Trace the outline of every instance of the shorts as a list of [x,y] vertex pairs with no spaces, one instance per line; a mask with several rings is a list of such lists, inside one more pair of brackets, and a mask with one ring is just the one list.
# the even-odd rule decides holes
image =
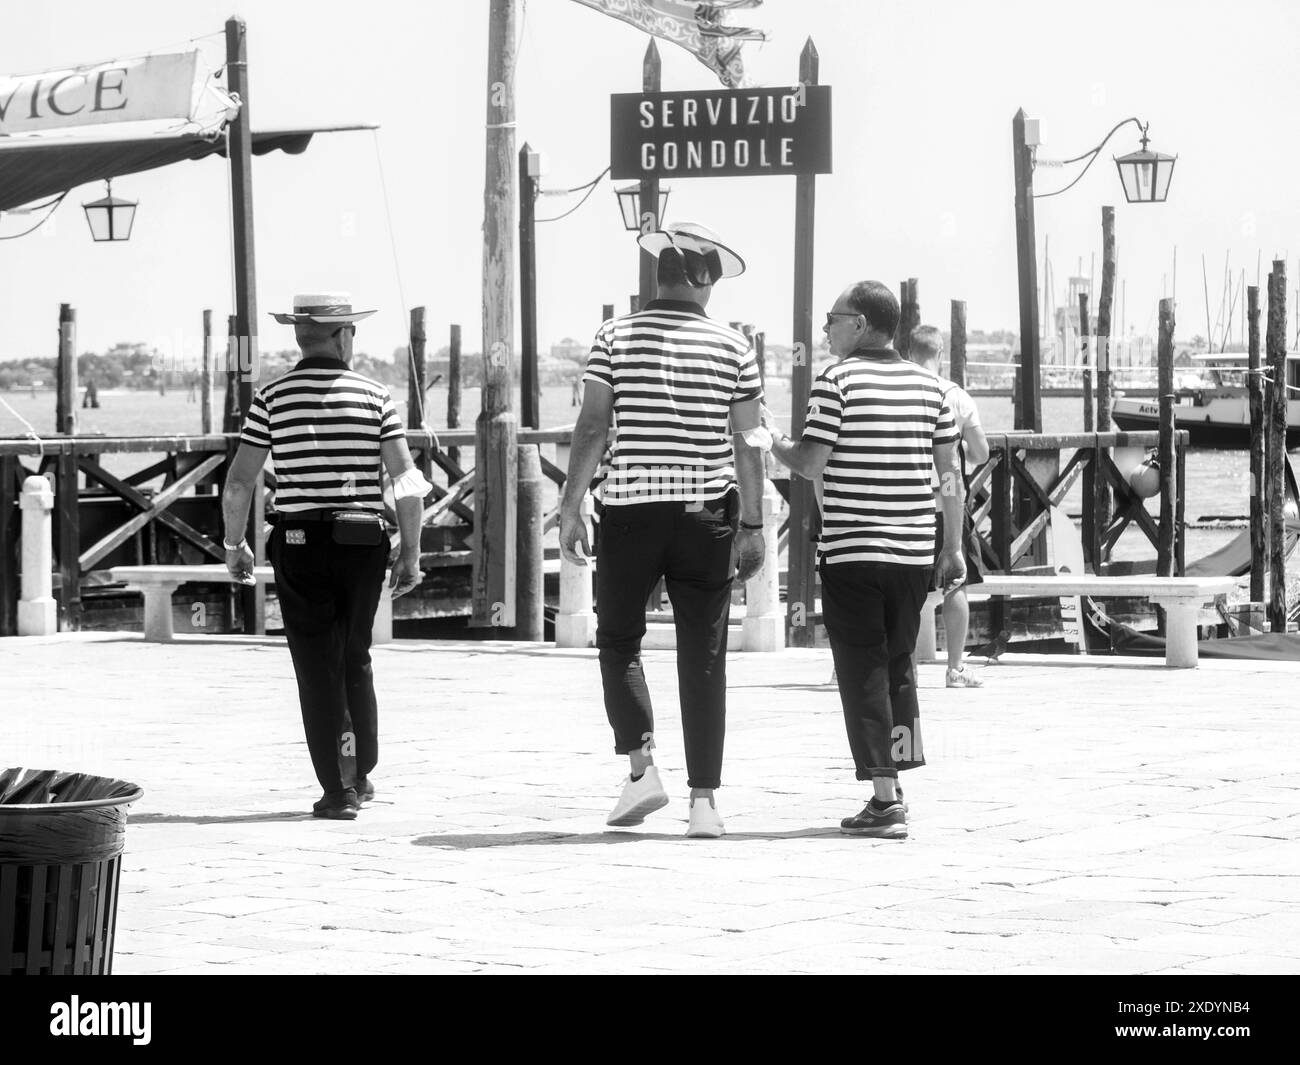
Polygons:
[[[982,583],[982,577],[978,559],[971,554],[971,536],[973,529],[968,514],[963,520],[962,552],[966,568],[966,579],[962,586]],[[934,552],[935,566],[932,571],[931,590],[940,590],[937,564],[939,555],[942,549],[944,536],[944,516],[941,510],[936,512],[936,535]]]

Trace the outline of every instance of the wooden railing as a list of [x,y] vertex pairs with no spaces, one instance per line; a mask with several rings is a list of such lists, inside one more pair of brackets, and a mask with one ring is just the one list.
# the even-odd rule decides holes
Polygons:
[[[208,563],[225,559],[218,540],[222,533],[220,498],[227,466],[238,445],[237,433],[135,437],[80,436],[0,440],[0,636],[16,633],[21,523],[17,502],[23,479],[34,474],[51,476],[56,488],[55,556],[58,577],[60,624],[69,630],[79,627],[82,611],[82,590],[89,578],[115,564]],[[448,478],[448,487],[436,484],[425,512],[426,524],[448,511],[472,525],[473,469],[463,469],[448,453],[449,448],[473,448],[475,432],[471,429],[437,433],[409,430],[406,438],[415,458],[427,473],[439,468]],[[569,443],[572,427],[518,431],[519,443]],[[103,464],[104,455],[141,455],[145,464],[129,472],[110,472]],[[563,483],[563,471],[544,460],[543,469],[552,480]],[[272,501],[276,482],[268,464],[263,476]],[[547,518],[547,528],[553,527],[558,517],[554,510]],[[77,485],[77,492],[58,491],[61,485]]]

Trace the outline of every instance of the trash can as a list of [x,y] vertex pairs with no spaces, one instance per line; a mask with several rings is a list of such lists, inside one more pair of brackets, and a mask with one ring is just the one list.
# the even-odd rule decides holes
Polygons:
[[111,973],[116,920],[121,856],[124,844],[127,807],[143,795],[142,789],[125,781],[79,773],[14,768],[0,771],[0,975],[95,975]]

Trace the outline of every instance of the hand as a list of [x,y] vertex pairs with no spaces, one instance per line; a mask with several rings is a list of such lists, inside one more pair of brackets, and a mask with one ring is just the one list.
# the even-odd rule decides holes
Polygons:
[[228,571],[237,583],[243,585],[256,586],[256,580],[253,572],[255,561],[254,556],[248,545],[244,543],[238,548],[225,550],[225,561]]
[[945,549],[940,552],[936,565],[939,586],[946,596],[965,583],[966,577],[966,566],[960,549]]
[[[563,557],[571,563],[586,566],[592,554],[585,523],[577,513],[567,514],[562,512],[560,518],[559,544]],[[582,554],[577,551],[580,545]]]
[[402,554],[392,567],[390,581],[391,596],[395,599],[411,591],[421,583],[423,578],[420,568],[418,555],[409,556]]
[[733,556],[737,568],[735,578],[743,583],[753,578],[762,567],[765,555],[765,541],[762,531],[741,529],[737,533],[733,545]]

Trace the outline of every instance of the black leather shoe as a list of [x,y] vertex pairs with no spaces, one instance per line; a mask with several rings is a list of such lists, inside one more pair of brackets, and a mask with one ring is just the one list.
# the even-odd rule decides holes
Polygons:
[[313,815],[322,818],[352,820],[357,818],[360,804],[354,787],[333,792],[325,792],[320,800],[313,805]]
[[373,784],[368,777],[359,777],[356,782],[355,789],[357,794],[358,802],[363,803],[373,800],[375,793],[375,789]]

